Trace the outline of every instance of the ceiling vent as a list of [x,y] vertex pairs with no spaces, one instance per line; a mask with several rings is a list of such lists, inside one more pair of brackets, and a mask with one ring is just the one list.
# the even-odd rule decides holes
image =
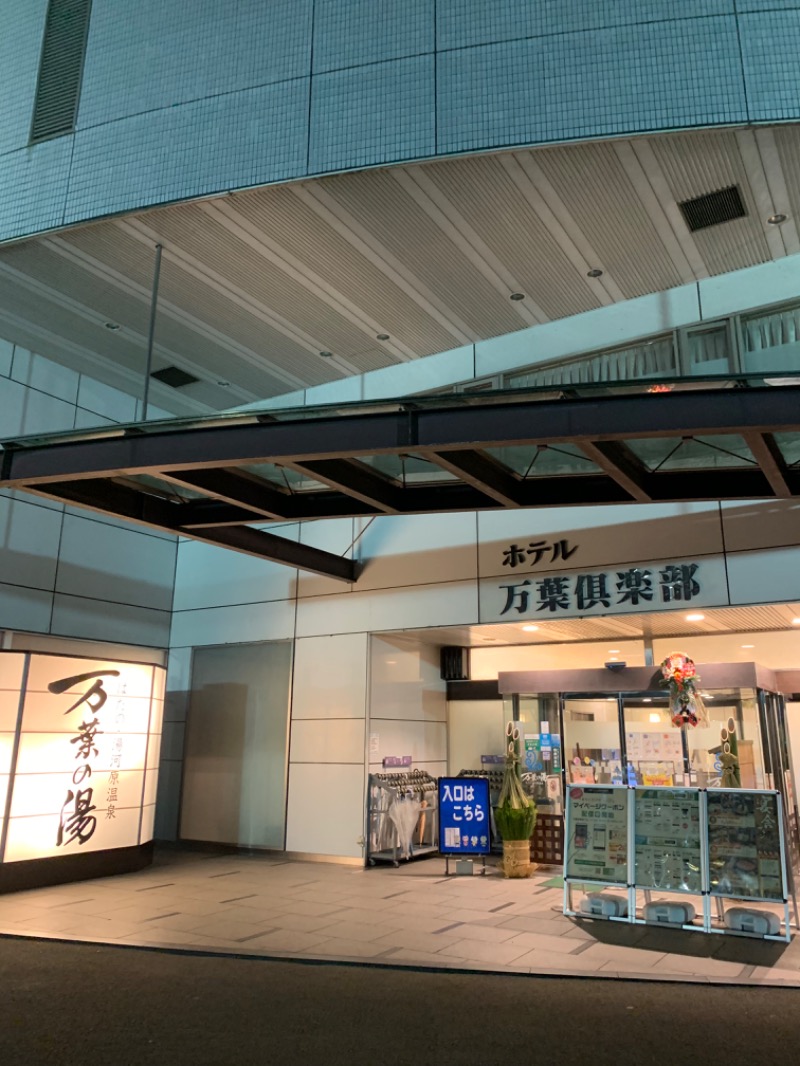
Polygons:
[[194,383],[200,380],[200,379],[175,366],[169,366],[153,372],[150,376],[154,379],[173,388],[178,389]]
[[47,10],[30,137],[32,143],[69,133],[74,130],[82,77],[92,0],[50,0]]
[[738,186],[734,185],[714,192],[678,203],[690,232],[694,232],[743,217],[747,214]]

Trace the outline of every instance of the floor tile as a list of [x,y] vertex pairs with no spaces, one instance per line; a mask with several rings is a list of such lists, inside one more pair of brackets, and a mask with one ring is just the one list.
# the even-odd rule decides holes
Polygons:
[[518,945],[500,944],[469,940],[460,940],[443,948],[437,954],[471,960],[475,962],[495,963],[502,965],[507,965],[527,952],[525,948]]

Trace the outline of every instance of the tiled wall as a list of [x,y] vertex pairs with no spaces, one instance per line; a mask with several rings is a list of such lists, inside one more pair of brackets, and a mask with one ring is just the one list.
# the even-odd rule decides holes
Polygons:
[[[0,628],[164,648],[168,641],[177,545],[175,538],[26,494],[0,490]],[[137,399],[0,339],[0,439],[135,420]]]
[[800,119],[796,86],[800,72],[800,0],[419,0],[239,0],[233,5],[211,0],[147,0],[123,6],[115,0],[94,0],[76,133],[28,148],[27,142],[47,0],[0,0],[0,70],[6,103],[0,121],[0,239],[118,211],[246,186],[440,155],[612,135],[751,122],[775,122]]

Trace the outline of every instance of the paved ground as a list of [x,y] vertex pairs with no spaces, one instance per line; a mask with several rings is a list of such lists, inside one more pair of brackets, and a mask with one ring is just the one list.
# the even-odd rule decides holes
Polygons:
[[290,861],[280,856],[202,853],[162,849],[154,866],[138,873],[0,896],[0,933],[277,958],[345,961],[504,973],[628,977],[659,981],[800,984],[800,938],[789,944],[568,918],[562,914],[562,892],[552,870],[525,881],[506,880],[493,868],[487,876],[445,878],[443,861],[435,858],[400,866],[369,869],[329,864]]
[[242,1066],[291,1063],[301,1066],[463,1066],[546,1062],[552,1066],[668,1064],[672,1066],[729,1066],[733,1062],[780,1062],[792,1057],[800,1039],[800,1014],[796,989],[727,987],[434,972],[203,956],[165,951],[8,939],[0,952],[0,984],[3,990],[0,1060],[5,1066],[84,1066],[98,1062],[121,1066]]

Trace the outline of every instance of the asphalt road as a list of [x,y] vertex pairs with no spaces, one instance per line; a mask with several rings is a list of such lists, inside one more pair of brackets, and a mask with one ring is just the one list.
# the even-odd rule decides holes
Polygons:
[[324,1066],[422,1066],[539,1064],[579,1066],[583,1064],[707,1066],[785,1061],[795,1056],[800,1038],[800,990],[702,985],[427,972],[188,955],[110,947],[0,938],[0,1063],[4,1066],[251,1066]]

